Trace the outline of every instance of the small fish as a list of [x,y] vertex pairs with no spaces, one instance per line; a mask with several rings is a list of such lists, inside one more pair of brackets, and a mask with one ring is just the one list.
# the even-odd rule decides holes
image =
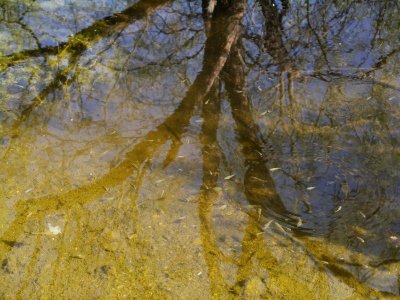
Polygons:
[[285,233],[286,233],[286,231],[281,224],[280,224],[276,222],[273,224],[281,231]]
[[342,182],[341,187],[341,191],[345,196],[346,197],[348,196],[350,192],[350,188],[347,182],[343,181],[345,182]]
[[339,206],[335,211],[335,213],[340,211],[342,208],[342,206]]
[[26,244],[23,244],[25,243],[15,241],[13,240],[1,240],[2,242],[11,247],[16,247],[18,248]]
[[229,180],[233,178],[234,176],[235,178],[235,174],[231,174],[233,175],[229,175],[224,178],[225,180]]
[[282,169],[277,167],[275,168],[270,168],[269,171],[273,172],[279,170],[280,170]]
[[310,191],[314,190],[316,187],[310,186],[312,187],[307,187],[307,190]]
[[84,256],[79,254],[77,255],[70,255],[69,258],[80,259],[84,259]]
[[361,243],[365,243],[365,240],[363,238],[356,236],[356,237]]
[[220,187],[214,187],[213,190],[218,193],[223,193],[223,189]]
[[260,178],[253,176],[251,178],[258,181],[263,182],[269,182],[266,180],[264,180]]
[[271,220],[267,222],[263,228],[264,231],[269,228],[269,227],[273,221],[274,220]]

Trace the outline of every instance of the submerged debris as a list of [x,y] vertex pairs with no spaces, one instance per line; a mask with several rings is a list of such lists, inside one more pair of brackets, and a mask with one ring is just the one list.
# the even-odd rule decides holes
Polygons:
[[299,216],[298,218],[297,227],[301,227],[303,225],[302,220]]
[[51,235],[56,235],[61,234],[62,231],[60,226],[53,226],[53,225],[49,223],[47,224],[48,226],[49,233],[53,234]]

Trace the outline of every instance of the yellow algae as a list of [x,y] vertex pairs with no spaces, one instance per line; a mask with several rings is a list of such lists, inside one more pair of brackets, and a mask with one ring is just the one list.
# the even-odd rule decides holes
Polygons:
[[395,299],[399,294],[399,265],[398,260],[400,207],[398,201],[399,157],[398,48],[397,42],[398,7],[387,9],[387,2],[342,4],[337,1],[308,1],[303,5],[289,1],[188,1],[145,0],[127,4],[123,1],[72,1],[67,7],[58,1],[6,1],[0,5],[0,93],[0,299]]

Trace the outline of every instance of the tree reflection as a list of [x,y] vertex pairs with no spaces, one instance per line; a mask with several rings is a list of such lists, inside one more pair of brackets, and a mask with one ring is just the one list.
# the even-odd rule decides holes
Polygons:
[[[198,142],[200,167],[192,173],[182,175],[196,186],[195,200],[201,246],[206,266],[211,296],[223,298],[245,296],[251,283],[271,287],[256,270],[266,270],[283,286],[296,285],[295,278],[285,279],[274,245],[278,235],[293,247],[298,247],[313,267],[338,276],[359,295],[367,296],[376,292],[357,282],[370,280],[363,278],[362,266],[381,267],[398,260],[398,173],[399,133],[396,125],[400,119],[397,94],[399,73],[396,67],[400,49],[394,24],[398,21],[398,7],[390,1],[373,1],[369,3],[328,1],[306,2],[260,0],[214,1],[153,1],[139,1],[118,13],[110,13],[57,45],[42,46],[42,36],[23,21],[30,9],[24,5],[14,22],[34,39],[32,45],[0,57],[3,101],[0,108],[3,123],[0,144],[9,144],[3,158],[19,166],[37,162],[32,158],[43,148],[37,160],[60,168],[61,172],[35,178],[42,186],[51,185],[30,196],[32,189],[24,188],[22,175],[3,162],[5,186],[11,189],[15,183],[5,175],[12,174],[25,190],[6,197],[16,216],[3,227],[0,248],[3,272],[13,275],[9,262],[23,245],[32,244],[25,270],[18,276],[18,296],[23,298],[39,268],[41,256],[46,251],[44,234],[47,220],[57,213],[65,214],[62,242],[57,251],[53,282],[65,255],[69,257],[68,238],[80,247],[83,243],[85,216],[79,222],[74,219],[81,208],[95,204],[106,209],[104,197],[120,189],[122,199],[129,194],[132,200],[125,207],[135,222],[139,219],[139,194],[151,185],[148,181],[154,169],[173,170],[178,182],[179,173],[175,166],[182,158],[188,136]],[[215,208],[222,194],[232,198],[242,219],[237,253],[228,253],[221,245]],[[84,166],[93,151],[111,154],[107,167],[84,181],[81,171],[76,171],[77,180],[70,178],[69,164]],[[58,141],[44,147],[43,132]],[[72,228],[77,221],[76,239],[69,236],[65,228]],[[224,267],[235,271],[234,280],[227,281]],[[355,255],[338,260],[333,256],[347,251]],[[59,175],[64,190],[58,191],[53,185]],[[260,287],[258,296],[274,295]],[[327,296],[329,283],[325,283],[321,293]],[[118,227],[118,222],[112,217],[108,225]],[[18,149],[23,142],[29,146],[25,152]],[[121,199],[111,203],[121,209]],[[15,158],[23,152],[21,163]],[[393,292],[386,287],[377,290]]]

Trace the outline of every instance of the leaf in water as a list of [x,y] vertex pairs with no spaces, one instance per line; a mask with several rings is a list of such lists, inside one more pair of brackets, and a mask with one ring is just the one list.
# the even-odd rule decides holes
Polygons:
[[236,174],[232,174],[232,175],[227,176],[223,179],[228,180],[229,180],[233,178],[235,175]]
[[398,239],[398,237],[396,236],[390,236],[389,238],[394,241],[397,241]]
[[270,168],[269,171],[273,172],[279,170],[281,170],[281,168]]
[[300,217],[298,218],[297,227],[301,227],[303,225],[302,220]]

